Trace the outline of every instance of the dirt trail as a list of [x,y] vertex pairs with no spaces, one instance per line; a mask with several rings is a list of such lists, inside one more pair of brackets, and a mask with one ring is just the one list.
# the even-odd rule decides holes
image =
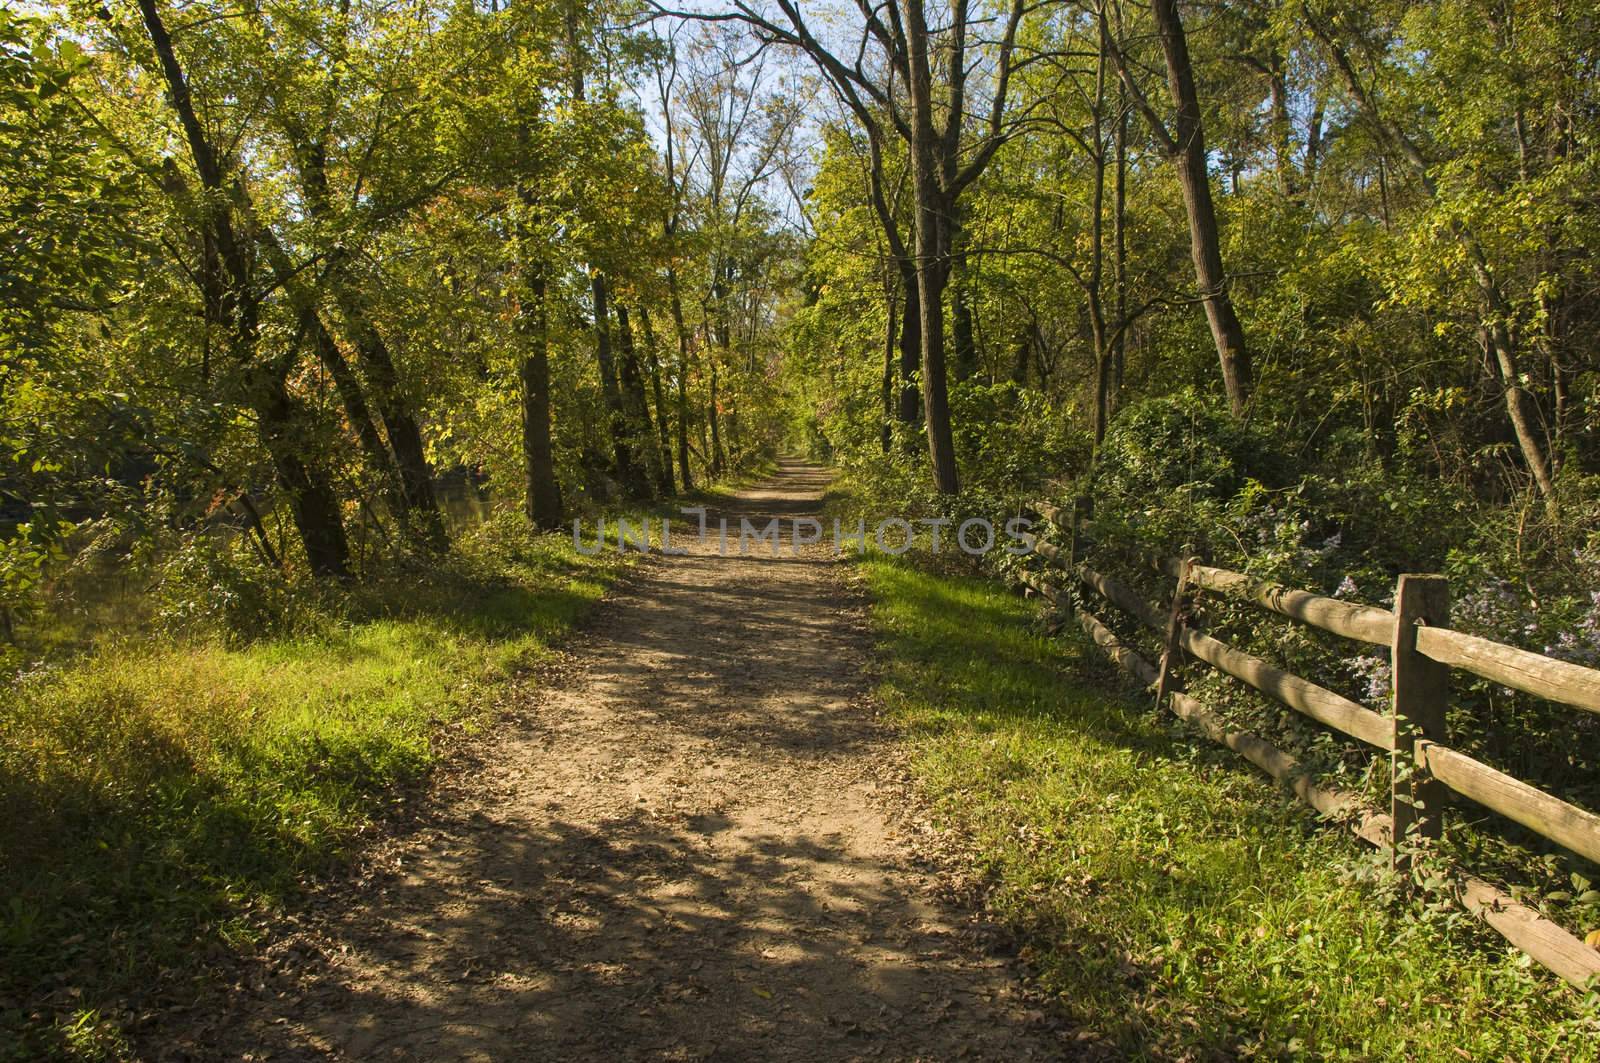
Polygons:
[[[303,930],[277,949],[242,1009],[214,1017],[188,1047],[208,1056],[469,1059],[1056,1059],[1065,1047],[1022,1000],[1005,961],[987,956],[960,914],[944,907],[894,824],[895,796],[884,769],[896,743],[866,705],[868,648],[863,601],[824,548],[719,557],[715,535],[685,556],[656,559],[602,612],[565,679],[545,691],[433,799],[438,806],[425,826],[373,855],[367,872],[309,904]],[[726,516],[796,516],[814,513],[827,478],[817,468],[788,462],[774,480],[727,505]]]

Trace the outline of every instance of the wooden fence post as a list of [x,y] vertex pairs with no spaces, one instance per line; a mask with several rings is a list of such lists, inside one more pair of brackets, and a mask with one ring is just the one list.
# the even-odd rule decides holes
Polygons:
[[1160,711],[1174,682],[1173,672],[1181,658],[1180,634],[1183,626],[1183,615],[1188,588],[1190,569],[1196,560],[1186,554],[1182,558],[1169,613],[1165,642],[1160,660],[1155,693],[1155,709]]
[[1081,560],[1080,525],[1088,505],[1088,499],[1081,495],[1075,495],[1072,500],[1070,508],[1071,516],[1071,526],[1069,531],[1068,550],[1068,570],[1072,571]]
[[1419,742],[1445,742],[1445,719],[1449,686],[1449,668],[1416,651],[1416,630],[1419,625],[1447,627],[1449,612],[1448,583],[1442,576],[1407,574],[1399,576],[1395,597],[1395,627],[1391,647],[1392,691],[1396,740],[1391,762],[1393,777],[1391,803],[1393,826],[1393,867],[1400,873],[1411,872],[1411,847],[1440,837],[1445,788],[1428,774],[1417,754]]

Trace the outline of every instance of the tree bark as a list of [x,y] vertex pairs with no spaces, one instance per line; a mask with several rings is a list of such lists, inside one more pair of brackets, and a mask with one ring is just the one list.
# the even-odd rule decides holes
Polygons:
[[654,430],[650,420],[646,391],[627,308],[619,302],[615,308],[619,361],[619,376],[625,415],[625,422],[630,444],[636,444],[644,457],[644,471],[646,475],[640,497],[652,497],[662,478],[661,455],[656,446]]
[[522,295],[518,309],[518,330],[524,338],[525,348],[519,367],[524,467],[524,510],[530,522],[541,530],[557,530],[564,521],[564,504],[554,465],[549,374],[547,285],[543,262],[529,254],[522,264]]
[[1152,10],[1162,45],[1175,116],[1169,151],[1175,162],[1189,223],[1192,255],[1197,284],[1218,355],[1226,395],[1235,417],[1242,417],[1247,408],[1253,383],[1252,365],[1243,330],[1232,303],[1220,251],[1220,240],[1210,186],[1201,112],[1185,35],[1176,0],[1152,0]]
[[678,342],[678,361],[676,369],[676,404],[677,452],[679,467],[679,480],[685,492],[692,491],[694,482],[690,464],[689,429],[690,422],[687,395],[687,382],[690,360],[690,336],[684,317],[676,269],[669,267],[667,273],[669,292],[669,305]]
[[291,395],[279,366],[255,366],[247,374],[247,385],[263,444],[271,457],[281,486],[285,489],[311,572],[319,576],[343,580],[349,576],[349,549],[338,498],[323,467],[303,458],[306,418],[302,407]]
[[948,272],[948,227],[952,204],[944,193],[938,135],[935,130],[929,31],[921,0],[909,0],[905,3],[907,48],[910,73],[908,88],[912,106],[910,147],[916,203],[915,244],[922,354],[922,386],[930,461],[936,489],[944,495],[960,492],[948,404],[943,311]]
[[669,419],[663,392],[661,368],[657,339],[647,308],[642,304],[638,307],[641,328],[645,342],[647,354],[647,367],[655,410],[655,423],[658,435],[657,444],[659,457],[658,468],[658,486],[661,497],[670,498],[676,494],[672,468],[672,448],[670,440]]
[[919,287],[914,263],[908,257],[900,261],[901,292],[904,300],[899,341],[899,367],[900,383],[898,413],[901,424],[912,429],[921,423],[922,403],[918,380],[921,369],[921,328]]
[[710,473],[713,478],[721,477],[725,469],[725,458],[721,439],[718,367],[714,354],[710,360],[708,418],[711,436],[711,454]]
[[943,300],[945,277],[938,261],[926,261],[938,253],[940,224],[934,209],[919,209],[918,242],[918,280],[919,310],[922,338],[922,376],[925,420],[930,458],[935,484],[941,494],[957,494],[959,487],[948,401],[944,343]]
[[954,375],[958,381],[968,381],[977,376],[979,371],[979,357],[975,337],[974,312],[972,305],[973,292],[968,274],[968,262],[959,248],[962,238],[959,218],[953,218],[947,224],[949,230],[951,293],[951,339]]
[[1293,149],[1293,128],[1289,108],[1289,95],[1282,56],[1275,53],[1270,55],[1266,63],[1269,86],[1274,162],[1280,190],[1285,197],[1293,199],[1299,195],[1292,155]]
[[1516,347],[1503,320],[1496,320],[1487,330],[1503,389],[1508,418],[1536,487],[1554,512],[1555,483],[1538,426],[1538,409],[1531,394],[1522,386]]
[[[414,407],[402,390],[393,357],[349,268],[351,256],[345,247],[336,245],[329,257],[326,283],[345,325],[346,332],[368,386],[373,392],[376,411],[388,437],[387,448],[393,459],[375,463],[374,469],[385,478],[397,478],[398,490],[387,492],[389,505],[408,542],[435,553],[448,548],[448,536],[434,492],[432,477]],[[294,154],[306,211],[313,221],[326,224],[331,215],[327,144],[331,134],[332,99],[340,90],[340,78],[335,74],[327,88],[328,100],[321,129],[309,134],[295,105],[277,101],[278,118]],[[297,288],[288,252],[267,232],[268,254],[286,289]],[[340,0],[341,15],[348,13],[349,0]]]
[[[869,197],[900,278],[899,289],[904,308],[900,315],[898,420],[909,429],[921,422],[922,401],[918,384],[921,359],[921,329],[916,262],[907,247],[884,187],[885,183],[881,146],[875,137],[869,137],[869,164],[867,170]],[[912,433],[906,432],[907,446],[912,444]]]
[[1105,94],[1108,53],[1105,19],[1100,18],[1101,45],[1097,55],[1092,113],[1093,124],[1092,178],[1090,210],[1090,266],[1084,286],[1089,310],[1096,382],[1092,423],[1094,452],[1097,456],[1109,422],[1111,394],[1112,356],[1108,342],[1103,281],[1104,277],[1105,193],[1107,163],[1105,133]]
[[398,514],[402,527],[413,542],[435,552],[448,549],[449,539],[434,491],[432,470],[427,459],[421,430],[410,400],[404,393],[392,354],[357,293],[351,290],[344,278],[334,278],[333,295],[349,330],[357,356],[373,393],[378,415],[383,423],[398,471],[404,509]]
[[404,500],[399,491],[397,476],[391,463],[390,454],[371,414],[359,381],[315,307],[308,304],[301,308],[301,327],[310,337],[313,349],[332,380],[349,421],[373,474],[379,478],[379,489],[385,503],[398,517],[403,513]]
[[244,233],[235,226],[235,217],[249,223],[248,195],[237,175],[230,179],[195,110],[188,83],[155,0],[138,0],[138,7],[167,89],[168,101],[180,121],[201,185],[209,194],[205,222],[207,245],[214,247],[223,273],[215,279],[221,290],[210,294],[218,315],[228,326],[232,356],[244,368],[246,401],[256,414],[261,438],[286,495],[313,574],[343,580],[349,575],[349,551],[338,500],[324,467],[306,457],[305,444],[309,426],[305,412],[290,393],[286,381],[292,354],[265,365],[258,360],[259,315],[250,250]]
[[[433,489],[433,479],[414,407],[402,390],[393,357],[349,271],[349,256],[344,247],[336,247],[330,258],[327,282],[366,381],[373,393],[377,414],[387,434],[387,449],[393,459],[374,466],[383,477],[397,476],[399,490],[389,493],[388,503],[408,541],[431,552],[447,550],[450,541]],[[327,218],[329,197],[324,140],[306,137],[294,121],[288,123],[299,166],[307,211],[314,220]],[[296,287],[288,254],[269,234],[269,255],[286,288]]]
[[607,280],[598,270],[591,272],[591,290],[593,305],[597,368],[601,378],[603,396],[607,411],[607,429],[612,447],[613,470],[625,493],[631,497],[644,498],[650,495],[649,482],[635,458],[628,428],[628,421],[612,353]]
[[1123,386],[1126,362],[1127,309],[1126,240],[1126,189],[1128,112],[1125,93],[1119,82],[1117,119],[1114,126],[1113,232],[1113,262],[1114,304],[1116,319],[1123,326],[1117,329],[1113,342],[1113,378],[1112,385],[1113,405]]
[[896,297],[897,279],[892,278],[886,288],[886,309],[883,363],[881,386],[881,452],[886,455],[891,454],[893,441],[893,427],[896,417],[895,380],[898,301]]

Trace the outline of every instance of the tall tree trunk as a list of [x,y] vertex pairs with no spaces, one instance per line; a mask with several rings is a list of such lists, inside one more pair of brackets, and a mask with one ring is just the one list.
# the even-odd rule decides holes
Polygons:
[[690,464],[689,429],[690,421],[687,396],[687,381],[689,369],[691,341],[683,312],[676,269],[669,267],[667,271],[670,309],[677,337],[678,359],[676,370],[676,408],[677,452],[679,467],[679,480],[685,492],[692,491],[694,482]]
[[896,418],[895,380],[897,326],[897,279],[892,277],[886,288],[886,317],[881,392],[881,451],[886,455],[891,453],[893,441],[893,425]]
[[949,234],[947,238],[950,244],[951,340],[954,376],[957,381],[969,381],[978,374],[979,360],[975,337],[974,316],[971,301],[973,297],[966,258],[960,249],[962,242],[960,218],[956,217],[948,223]]
[[921,329],[923,401],[931,468],[937,491],[948,495],[960,492],[948,404],[943,311],[949,264],[949,221],[953,204],[944,192],[934,111],[930,49],[931,39],[922,0],[906,0],[909,93],[912,106],[910,149],[915,193],[916,227],[915,247]]
[[[392,472],[387,461],[375,466],[384,476],[398,474],[398,489],[389,499],[389,506],[408,541],[432,552],[448,548],[448,536],[435,494],[418,421],[409,398],[404,394],[391,352],[375,323],[365,296],[351,270],[351,256],[344,246],[335,246],[330,256],[326,280],[367,383],[373,393],[377,413],[384,426],[393,460]],[[316,135],[309,134],[294,109],[279,102],[280,119],[295,155],[306,212],[314,223],[325,223],[332,214],[327,166],[332,107],[331,99],[327,111],[330,118]],[[274,270],[291,294],[299,287],[290,256],[269,231],[263,235]],[[331,95],[339,92],[339,79],[335,76],[328,89]],[[348,13],[349,0],[340,0],[341,15]],[[308,295],[300,298],[315,303]]]
[[384,502],[409,542],[430,551],[441,551],[449,545],[441,513],[433,494],[431,474],[423,452],[421,437],[407,401],[399,392],[394,367],[386,345],[365,316],[349,309],[359,301],[345,278],[334,276],[330,283],[336,301],[342,304],[347,325],[355,324],[352,346],[377,402],[377,413],[388,434],[387,443],[378,435],[362,382],[352,373],[318,307],[316,297],[300,281],[290,254],[273,232],[263,229],[257,236],[277,280],[311,334],[315,351],[333,378],[373,473],[381,479]]
[[256,366],[247,375],[247,385],[263,445],[271,457],[303,545],[310,570],[316,575],[342,580],[349,576],[349,547],[342,520],[341,506],[324,467],[305,458],[306,413],[289,392],[282,367]]
[[[902,425],[912,428],[921,423],[922,403],[918,381],[921,370],[921,330],[919,286],[914,262],[907,259],[900,262],[901,291],[904,303],[899,341],[900,381],[898,415]],[[912,435],[907,432],[908,442]]]
[[385,504],[398,519],[403,519],[404,499],[400,492],[396,472],[391,463],[390,454],[367,405],[365,395],[355,374],[314,306],[307,304],[300,311],[301,327],[310,337],[313,349],[333,382],[350,425],[355,433],[372,474],[378,478],[379,491]]
[[1097,454],[1106,435],[1111,409],[1111,392],[1114,367],[1110,352],[1105,346],[1103,334],[1097,329],[1094,341],[1096,350],[1095,361],[1095,393],[1092,428],[1094,449]]
[[672,468],[672,449],[670,438],[668,410],[663,393],[661,366],[657,338],[647,308],[641,304],[639,308],[639,316],[647,353],[647,366],[655,410],[655,422],[658,434],[657,444],[659,453],[658,482],[661,497],[669,498],[676,494]]
[[605,276],[597,270],[591,273],[591,279],[597,366],[601,379],[603,396],[607,411],[607,430],[612,446],[613,470],[625,493],[633,497],[648,497],[650,493],[648,480],[634,457],[626,412],[612,354],[608,286]]
[[550,380],[548,354],[548,330],[547,285],[543,262],[531,256],[522,263],[522,296],[518,310],[518,329],[524,339],[525,347],[519,368],[522,414],[522,439],[524,462],[524,508],[529,521],[537,528],[550,531],[559,528],[564,520],[564,507],[560,485],[555,473],[551,426]]
[[360,295],[351,290],[344,278],[335,278],[332,291],[348,328],[362,369],[373,392],[377,412],[384,425],[399,474],[404,510],[399,515],[402,525],[414,542],[430,550],[441,551],[449,546],[449,538],[433,488],[433,478],[418,420],[408,397],[404,393],[390,349],[369,315]]
[[1126,359],[1127,313],[1126,200],[1127,138],[1128,113],[1124,90],[1119,81],[1117,118],[1114,126],[1113,235],[1113,271],[1115,320],[1118,326],[1113,340],[1112,405],[1113,409],[1124,382]]
[[629,316],[625,306],[619,302],[615,309],[619,355],[619,374],[629,440],[643,452],[646,477],[640,497],[652,497],[662,478],[662,455],[657,448],[653,427],[650,421],[647,396]]
[[1164,53],[1175,117],[1170,150],[1177,170],[1189,224],[1191,249],[1197,284],[1218,355],[1226,395],[1235,417],[1242,417],[1247,408],[1253,383],[1252,365],[1243,330],[1232,303],[1220,250],[1220,240],[1209,179],[1201,113],[1185,33],[1175,0],[1152,0],[1152,9]]
[[[615,474],[625,493],[637,497],[649,496],[649,482],[636,462],[626,432],[626,416],[612,360],[606,276],[595,268],[591,273],[591,289],[596,339],[596,358],[608,415],[607,430],[611,437]],[[583,46],[580,40],[580,15],[584,9],[577,0],[567,0],[564,13],[567,42],[568,79],[573,98],[580,103],[586,102],[586,91]]]
[[[918,275],[919,310],[922,338],[922,386],[929,451],[935,485],[941,494],[957,494],[959,487],[947,394],[943,318],[944,271],[936,260],[919,262]],[[919,259],[927,255],[937,255],[939,223],[933,209],[919,210],[918,245]]]
[[1545,498],[1552,515],[1556,512],[1554,479],[1538,425],[1539,416],[1537,406],[1531,394],[1522,384],[1522,375],[1519,369],[1517,349],[1503,320],[1495,320],[1487,330],[1502,385],[1508,417],[1530,473],[1540,494]]
[[[916,264],[913,254],[908,251],[893,210],[885,194],[881,147],[876,138],[870,138],[870,164],[867,172],[869,197],[890,253],[894,259],[899,278],[899,289],[904,308],[900,315],[898,421],[909,430],[921,421],[922,402],[918,382],[921,366],[921,331]],[[913,433],[908,431],[904,433],[907,448],[915,445]]]
[[693,491],[694,479],[690,463],[689,427],[690,422],[687,390],[686,369],[680,365],[680,371],[677,376],[675,392],[675,399],[677,411],[676,422],[676,449],[679,466],[679,480],[685,492]]
[[1102,39],[1097,59],[1092,114],[1094,148],[1091,155],[1093,170],[1090,209],[1090,266],[1084,287],[1089,309],[1096,382],[1092,423],[1094,454],[1098,454],[1105,435],[1110,414],[1112,366],[1112,357],[1107,334],[1104,292],[1104,231],[1106,168],[1106,142],[1104,126],[1105,83],[1109,49],[1105,38],[1106,24],[1102,17],[1100,24]]
[[967,286],[965,277],[958,273],[956,285],[952,296],[951,309],[952,342],[955,365],[955,378],[959,381],[973,380],[979,373],[979,361],[975,335],[974,315],[971,304],[971,293]]
[[179,120],[202,186],[209,193],[204,224],[206,245],[215,249],[221,274],[211,279],[221,287],[206,296],[228,328],[231,354],[244,371],[246,401],[256,413],[262,441],[286,495],[313,574],[344,580],[349,575],[349,551],[338,500],[326,470],[306,454],[307,415],[289,392],[286,380],[292,354],[269,366],[259,363],[259,308],[255,292],[252,249],[235,219],[249,223],[248,194],[239,176],[225,173],[219,152],[209,140],[195,110],[188,83],[155,0],[138,0],[138,7],[167,89],[167,99]]
[[[718,355],[713,352],[711,356],[709,410],[712,450],[712,474],[719,477],[730,468],[728,458],[732,450],[732,438],[725,430]],[[731,322],[727,302],[727,284],[725,279],[731,270],[731,263],[717,262],[713,266],[712,301],[712,327],[714,340],[721,353],[721,364],[731,364],[733,359]]]
[[708,418],[711,435],[711,462],[710,471],[713,478],[721,477],[725,469],[725,458],[721,438],[718,377],[717,360],[713,354],[710,361]]
[[1275,170],[1281,194],[1293,200],[1299,195],[1292,155],[1293,149],[1292,122],[1289,110],[1289,94],[1285,76],[1283,56],[1273,53],[1266,62],[1269,84],[1271,119]]
[[1306,147],[1303,171],[1305,184],[1309,186],[1315,182],[1320,168],[1323,139],[1323,128],[1325,113],[1325,104],[1319,89],[1308,123]]

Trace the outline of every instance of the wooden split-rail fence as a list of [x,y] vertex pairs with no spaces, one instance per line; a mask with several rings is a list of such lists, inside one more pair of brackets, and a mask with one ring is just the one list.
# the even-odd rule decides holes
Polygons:
[[[1412,855],[1440,835],[1443,811],[1452,796],[1473,801],[1592,861],[1600,863],[1600,817],[1450,748],[1445,723],[1451,669],[1460,669],[1541,698],[1600,714],[1600,672],[1448,628],[1448,585],[1440,575],[1400,575],[1392,611],[1282,587],[1185,557],[1151,559],[1158,570],[1174,580],[1166,609],[1150,604],[1133,586],[1078,561],[1078,506],[1067,509],[1041,504],[1036,509],[1068,538],[1065,551],[1040,538],[1035,549],[1054,569],[1095,594],[1071,594],[1037,572],[1022,570],[1019,581],[1071,614],[1104,654],[1153,692],[1157,709],[1166,708],[1278,780],[1323,815],[1349,823],[1362,840],[1390,853],[1396,871],[1407,872]],[[1179,689],[1174,670],[1188,658],[1204,662],[1316,721],[1391,756],[1393,781],[1389,810],[1370,809],[1358,795],[1319,783],[1289,754],[1262,736],[1231,729],[1214,711]],[[1223,595],[1354,641],[1388,648],[1392,675],[1392,711],[1385,715],[1192,628],[1186,618],[1201,593]],[[1457,874],[1454,891],[1461,904],[1545,967],[1579,988],[1600,983],[1600,951],[1505,892],[1471,874]],[[1164,650],[1154,664],[1122,641],[1088,606],[1098,596],[1160,637]]]

